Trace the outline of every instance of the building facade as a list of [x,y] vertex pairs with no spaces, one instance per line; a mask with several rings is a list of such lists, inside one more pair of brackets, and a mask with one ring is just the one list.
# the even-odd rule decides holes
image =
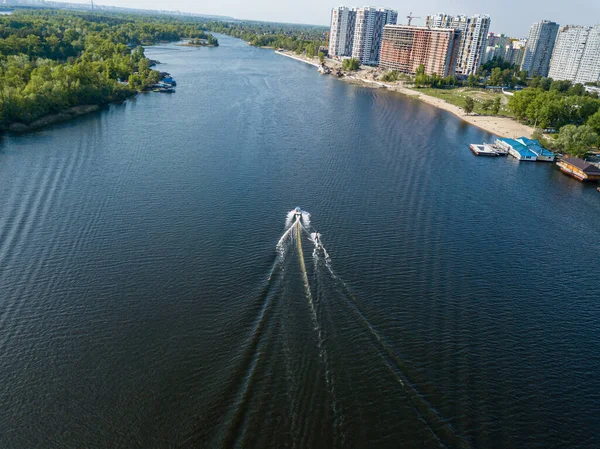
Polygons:
[[491,19],[489,15],[475,15],[467,19],[465,29],[462,33],[461,43],[457,63],[457,72],[467,75],[474,74],[483,62]]
[[414,74],[420,65],[424,66],[426,74],[430,75],[435,73],[443,77],[454,74],[460,40],[460,30],[448,28],[433,28],[403,25],[385,25],[383,34],[380,57],[380,67],[397,71],[408,74]]
[[581,26],[564,26],[559,29],[551,60],[548,76],[553,79],[560,80],[568,80],[573,81],[577,76],[588,39],[590,28]]
[[485,63],[494,59],[507,60],[507,54],[511,45],[511,39],[507,36],[503,34],[497,35],[493,33],[488,33],[486,50],[484,56],[482,63]]
[[329,47],[328,52],[330,57],[342,57],[351,56],[352,52],[354,33],[354,29],[356,17],[356,9],[342,6],[341,6],[332,9],[331,16],[331,21],[329,37]]
[[506,60],[512,64],[521,67],[525,51],[527,40],[525,39],[520,39],[516,40],[512,40],[508,48],[507,49]]
[[436,14],[427,16],[425,22],[425,26],[431,28],[452,28],[453,20],[454,22],[455,17],[444,13],[440,13]]
[[461,41],[457,57],[456,68],[457,73],[467,75],[475,73],[484,60],[487,43],[487,38],[491,20],[489,15],[475,15],[470,17],[463,15],[452,16],[444,13],[427,16],[425,26],[458,29],[461,33]]
[[589,30],[588,37],[582,57],[579,69],[577,75],[574,80],[575,83],[600,82],[600,24],[594,26]]
[[396,24],[398,14],[397,11],[382,8],[368,7],[356,9],[355,25],[352,50],[352,57],[358,59],[362,64],[371,65],[378,65],[384,26],[390,24]]
[[556,39],[559,27],[559,24],[546,20],[534,23],[531,27],[522,63],[521,70],[526,70],[530,76],[536,75],[545,77],[548,76],[550,62]]

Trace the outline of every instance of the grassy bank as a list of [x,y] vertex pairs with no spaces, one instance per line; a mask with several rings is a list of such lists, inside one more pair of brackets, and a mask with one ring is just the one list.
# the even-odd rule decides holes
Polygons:
[[482,108],[483,101],[492,100],[499,97],[501,98],[501,108],[498,115],[514,118],[514,115],[507,107],[509,97],[504,94],[490,91],[485,89],[461,87],[454,88],[410,88],[414,91],[444,100],[450,104],[463,108],[465,104],[465,97],[473,97],[475,106],[474,113],[482,115],[490,115],[490,111],[484,112]]

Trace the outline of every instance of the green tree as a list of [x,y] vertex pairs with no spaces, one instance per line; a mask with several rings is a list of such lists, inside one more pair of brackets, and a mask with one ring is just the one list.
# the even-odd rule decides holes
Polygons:
[[320,64],[324,64],[325,58],[325,54],[323,52],[319,51],[318,56]]
[[502,85],[503,80],[502,79],[502,70],[498,67],[497,67],[492,70],[488,83],[488,85],[494,86],[498,86]]
[[425,66],[422,64],[420,64],[417,68],[415,74],[416,76],[421,75],[425,75]]
[[482,104],[481,107],[484,113],[487,114],[487,113],[492,107],[494,103],[494,101],[490,99],[486,99]]
[[[600,110],[596,112],[596,113],[589,117],[587,121],[586,120],[586,125],[593,130],[596,134],[600,136]],[[596,141],[596,146],[600,146],[600,140]]]
[[518,82],[520,85],[525,86],[527,85],[528,79],[528,73],[526,70],[522,70],[517,74]]
[[584,125],[578,127],[574,125],[566,125],[561,128],[555,143],[557,147],[561,149],[569,155],[581,157],[585,156],[592,146],[598,142],[598,134],[596,134],[590,126]]
[[542,139],[543,139],[543,133],[541,129],[540,128],[536,128],[532,134],[531,138],[539,141]]
[[414,81],[415,87],[421,87],[429,84],[429,78],[427,75],[423,74],[417,74]]
[[464,110],[467,115],[472,113],[474,110],[474,99],[471,97],[466,97],[465,100]]
[[348,58],[343,60],[342,65],[342,69],[348,71],[355,71],[359,69],[360,65],[360,61],[356,58]]
[[400,75],[398,71],[394,70],[392,70],[387,72],[382,76],[382,80],[385,82],[394,82],[398,80]]
[[467,86],[472,87],[476,87],[477,83],[477,78],[472,74],[470,74],[467,79]]
[[494,115],[498,115],[499,112],[501,107],[501,99],[500,97],[496,97],[493,102],[492,107],[491,105],[492,114]]

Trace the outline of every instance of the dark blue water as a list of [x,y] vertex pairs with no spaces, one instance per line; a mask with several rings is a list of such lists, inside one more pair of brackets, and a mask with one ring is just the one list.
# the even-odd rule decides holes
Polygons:
[[[147,94],[95,114],[30,134],[2,138],[0,150],[0,448],[174,448],[245,447],[268,448],[509,448],[600,447],[600,239],[600,193],[561,174],[552,165],[473,157],[467,146],[492,137],[445,112],[390,92],[357,87],[317,73],[312,67],[222,36],[220,48],[154,47],[147,52],[179,81],[175,95]],[[285,230],[286,213],[298,204],[311,213],[310,231],[318,230],[331,259],[315,249],[307,233],[292,234],[279,251],[275,247]]]

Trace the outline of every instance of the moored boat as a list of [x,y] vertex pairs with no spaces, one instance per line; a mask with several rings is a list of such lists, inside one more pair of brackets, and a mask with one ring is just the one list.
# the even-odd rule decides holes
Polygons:
[[492,157],[499,156],[498,152],[495,151],[491,145],[487,144],[470,144],[469,147],[472,151],[472,152],[478,156],[490,156]]

